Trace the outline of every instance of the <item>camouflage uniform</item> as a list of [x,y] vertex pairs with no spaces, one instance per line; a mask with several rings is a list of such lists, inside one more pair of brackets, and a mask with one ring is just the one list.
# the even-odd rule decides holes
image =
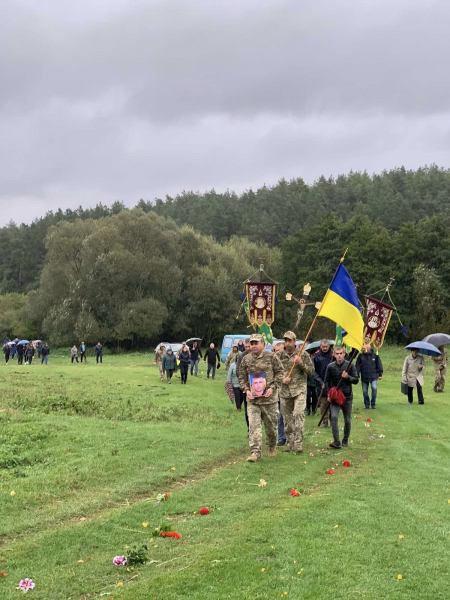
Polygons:
[[[281,409],[284,422],[285,431],[287,442],[287,451],[301,452],[302,448],[307,389],[307,377],[314,373],[314,367],[310,356],[307,352],[303,351],[301,357],[303,365],[295,364],[294,368],[291,375],[291,380],[289,384],[283,384],[280,391]],[[290,355],[285,349],[277,354],[281,361],[285,371],[285,377],[289,373],[294,363],[294,359],[297,354],[296,350]]]
[[[274,450],[277,442],[278,400],[277,392],[282,383],[284,372],[281,362],[276,354],[263,350],[260,355],[255,355],[251,352],[245,355],[240,363],[238,376],[241,389],[247,393],[251,390],[249,376],[253,374],[266,373],[266,389],[272,388],[273,392],[270,397],[255,397],[251,400],[247,398],[247,405],[249,424],[249,440],[250,452],[260,458],[262,443],[262,432],[261,421],[264,422],[266,434],[266,443],[270,450]],[[250,340],[262,341],[260,334],[252,334]]]
[[435,379],[434,392],[444,392],[446,373],[448,361],[448,355],[447,351],[443,348],[441,356],[433,357],[435,373]]
[[225,362],[225,368],[228,370],[232,363],[236,362],[238,355],[240,353],[231,351],[228,355]]
[[160,376],[160,380],[163,381],[164,375],[163,366],[162,368],[162,363],[164,355],[166,352],[166,350],[160,348],[155,354],[154,363],[158,365]]

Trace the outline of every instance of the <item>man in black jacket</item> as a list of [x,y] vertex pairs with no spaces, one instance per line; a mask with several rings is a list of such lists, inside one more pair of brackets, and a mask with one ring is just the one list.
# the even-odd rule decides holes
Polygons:
[[[332,360],[333,356],[333,352],[327,339],[323,339],[320,344],[320,348],[318,352],[313,355],[313,362],[315,371],[313,376],[316,383],[316,394],[318,399],[320,398],[318,405],[322,418],[326,410],[328,412],[328,404],[326,396],[325,381],[325,377],[328,366]],[[328,416],[326,415],[322,422],[321,427],[328,427]]]
[[219,366],[220,364],[220,356],[218,352],[213,343],[211,343],[209,348],[205,351],[204,361],[208,360],[207,374],[207,378],[209,378],[212,369],[212,379],[215,380],[216,363],[216,359]]
[[[382,379],[383,371],[381,360],[371,347],[370,343],[363,345],[363,352],[358,357],[356,363],[356,373],[361,376],[361,379],[363,394],[365,409],[376,408],[377,388],[377,382]],[[369,398],[369,385],[371,386],[372,394],[372,399]]]
[[46,344],[42,347],[41,356],[42,354],[41,364],[48,364],[48,357],[50,353],[50,349],[49,348],[48,343],[44,343]]
[[339,437],[338,420],[340,409],[342,409],[344,416],[344,433],[342,441],[342,447],[347,447],[351,428],[351,418],[353,394],[352,390],[352,386],[358,383],[359,379],[354,365],[345,360],[345,349],[342,347],[335,347],[334,354],[336,360],[328,365],[325,377],[325,383],[327,394],[329,393],[330,389],[339,386],[339,389],[345,397],[345,404],[342,406],[334,402],[330,402],[330,415],[331,425],[334,441],[328,445],[336,449],[340,449],[341,445]]

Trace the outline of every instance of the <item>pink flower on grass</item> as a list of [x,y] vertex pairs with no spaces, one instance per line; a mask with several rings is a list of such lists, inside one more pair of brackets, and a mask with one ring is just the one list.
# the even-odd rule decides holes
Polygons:
[[19,589],[25,592],[27,592],[27,591],[35,588],[35,583],[29,578],[24,578],[26,579],[21,580],[19,584]]
[[115,556],[113,560],[113,564],[117,566],[125,566],[127,563],[127,559],[123,556]]

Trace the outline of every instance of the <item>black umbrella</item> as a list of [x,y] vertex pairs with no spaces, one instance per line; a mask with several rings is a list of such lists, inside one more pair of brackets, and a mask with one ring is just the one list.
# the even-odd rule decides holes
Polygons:
[[450,335],[449,335],[442,333],[434,333],[436,334],[431,334],[425,337],[422,341],[425,342],[432,344],[437,347],[450,344]]

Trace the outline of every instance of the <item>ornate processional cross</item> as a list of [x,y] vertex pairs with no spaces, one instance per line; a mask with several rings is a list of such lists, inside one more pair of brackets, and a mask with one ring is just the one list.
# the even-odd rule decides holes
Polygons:
[[322,302],[308,301],[309,294],[311,290],[311,286],[308,282],[303,289],[303,296],[299,299],[294,296],[290,293],[286,293],[286,300],[292,300],[296,301],[299,306],[297,312],[297,319],[293,331],[297,333],[300,321],[304,313],[305,306],[314,306],[318,310],[320,309]]

